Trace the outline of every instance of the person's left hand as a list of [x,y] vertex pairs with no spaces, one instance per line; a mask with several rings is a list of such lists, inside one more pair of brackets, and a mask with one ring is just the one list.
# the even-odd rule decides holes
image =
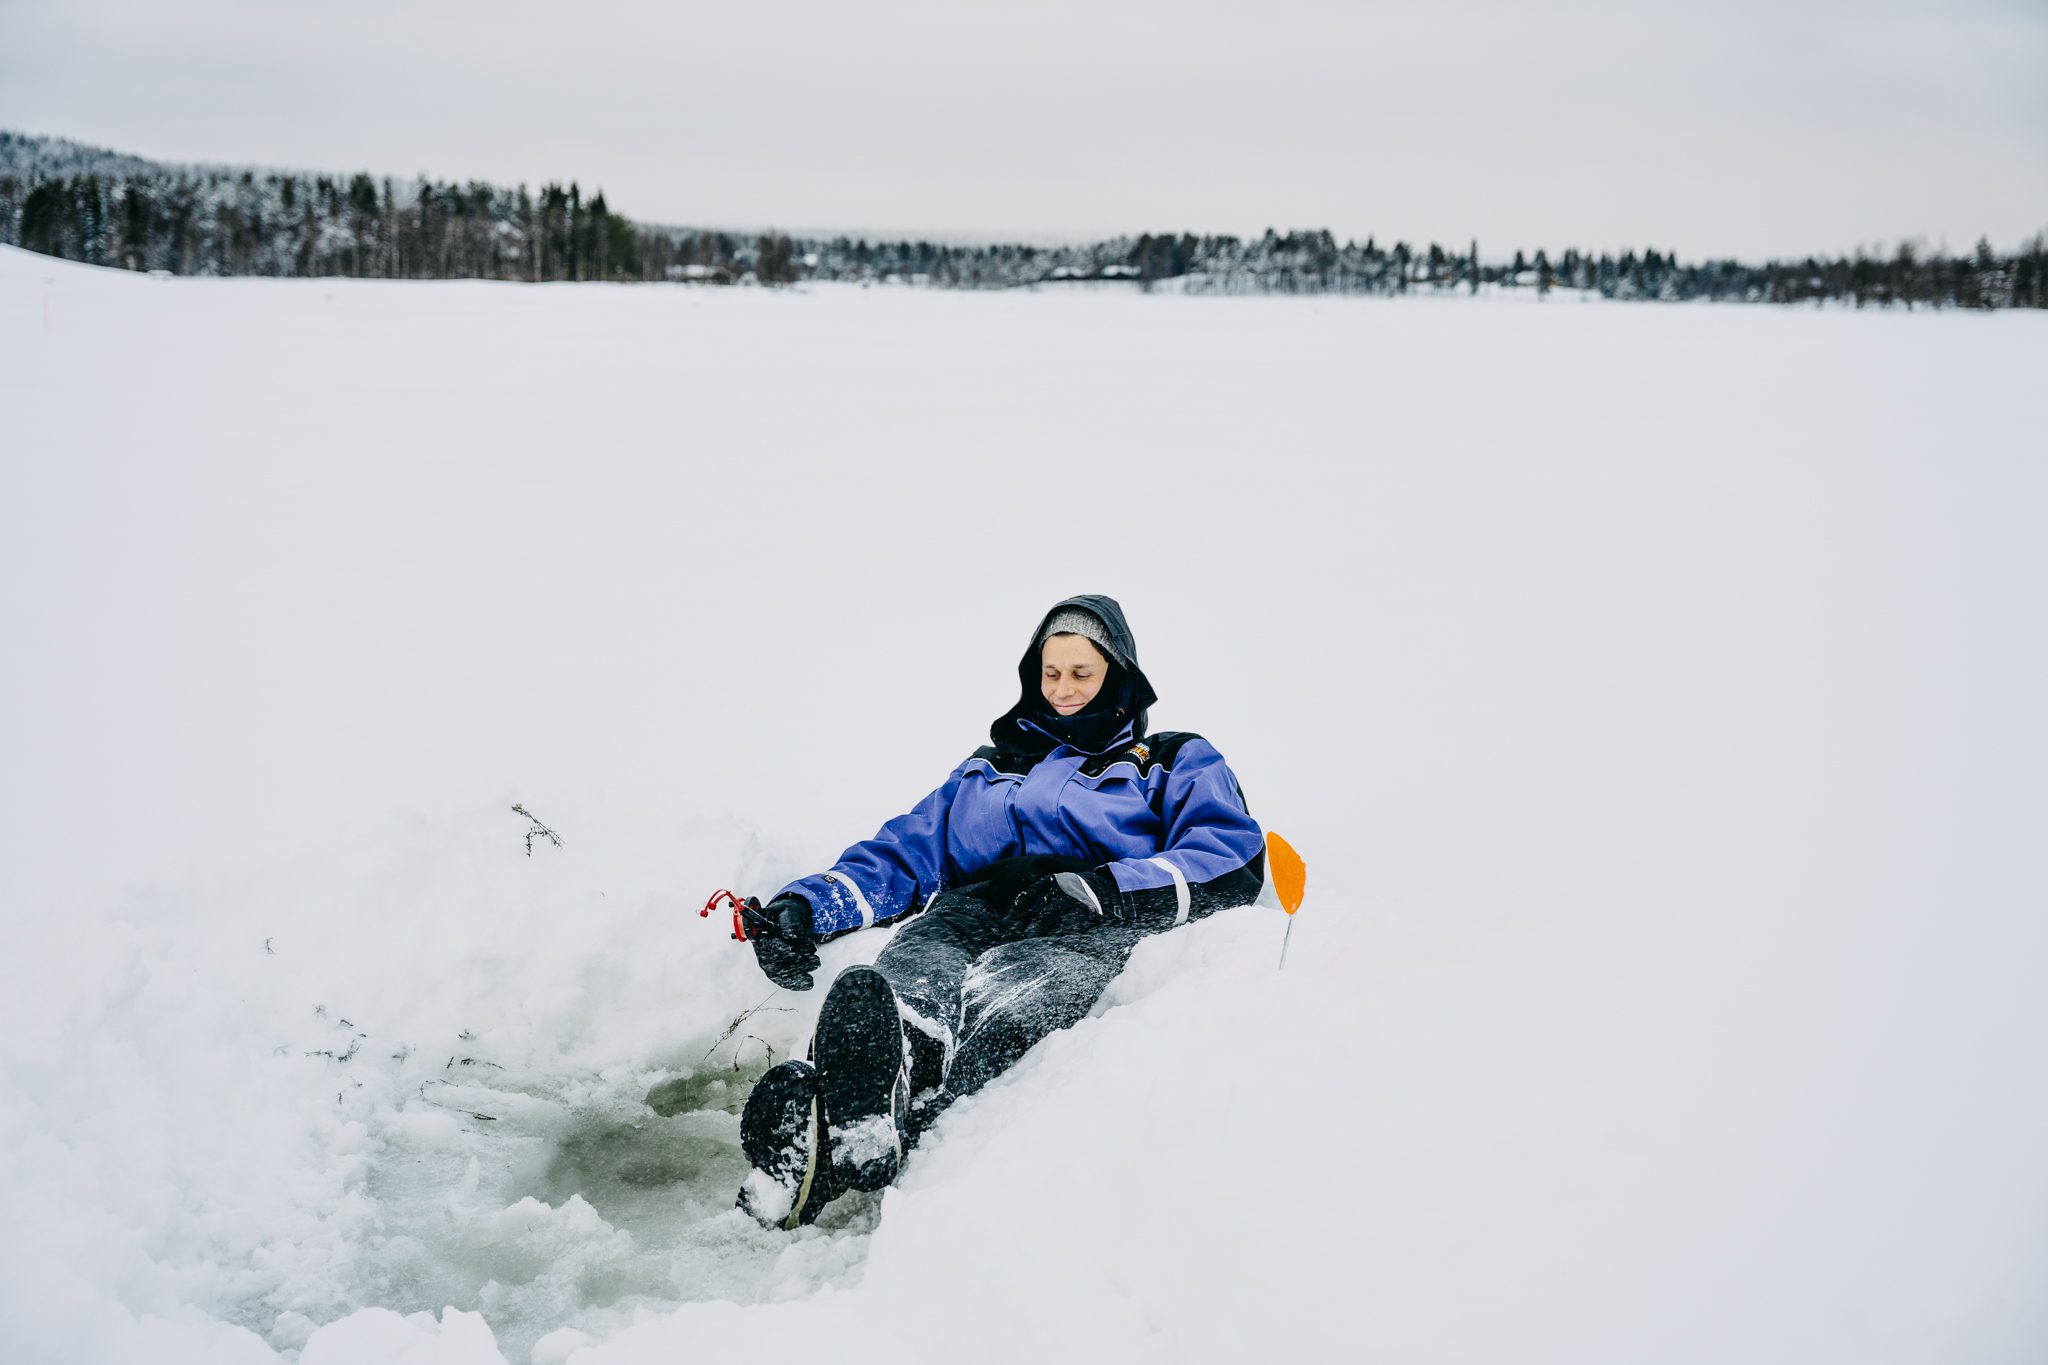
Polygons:
[[1082,932],[1107,922],[1121,922],[1121,897],[1114,879],[1101,868],[1080,872],[1067,871],[1036,878],[1027,883],[1012,903],[1012,920],[1026,927],[1029,937],[1048,937]]

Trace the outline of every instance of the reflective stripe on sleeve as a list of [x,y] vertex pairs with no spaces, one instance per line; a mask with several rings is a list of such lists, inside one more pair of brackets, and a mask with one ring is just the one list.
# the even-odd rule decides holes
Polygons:
[[[871,927],[875,922],[875,914],[870,904],[859,886],[850,878],[835,871],[827,871],[822,874],[825,878],[842,886],[849,892],[853,899],[860,916],[862,927]],[[1183,906],[1182,914],[1184,919],[1186,895],[1183,882],[1183,889],[1181,895]]]
[[1171,875],[1175,889],[1176,909],[1173,923],[1176,927],[1186,923],[1189,918],[1191,897],[1188,884],[1183,872],[1173,863],[1162,856],[1147,860],[1165,868]]

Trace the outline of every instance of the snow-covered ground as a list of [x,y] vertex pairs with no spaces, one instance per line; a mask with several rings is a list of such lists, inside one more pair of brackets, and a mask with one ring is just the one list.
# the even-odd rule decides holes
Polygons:
[[[2047,470],[2039,411],[2048,318],[1455,300],[1192,299],[1100,290],[1022,294],[152,280],[0,251],[0,1355],[12,1362],[765,1361],[2022,1362],[2048,1355],[2048,863]],[[1278,911],[1254,906],[1148,943],[1097,1014],[945,1120],[897,1188],[786,1236],[738,1214],[737,1104],[766,1061],[800,1044],[817,997],[774,993],[699,904],[718,885],[759,892],[815,867],[934,785],[1010,698],[1022,638],[1050,600],[1080,590],[1120,597],[1163,697],[1153,721],[1214,738],[1263,819],[1305,851],[1311,886],[1283,975]],[[527,855],[520,802],[563,835]],[[834,963],[872,958],[879,932],[832,945]]]

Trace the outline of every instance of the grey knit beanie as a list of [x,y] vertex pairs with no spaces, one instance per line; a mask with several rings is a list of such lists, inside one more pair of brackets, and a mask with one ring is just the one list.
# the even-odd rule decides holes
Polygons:
[[1059,634],[1073,634],[1082,636],[1095,645],[1107,659],[1127,668],[1128,664],[1110,642],[1108,632],[1101,620],[1091,612],[1078,608],[1069,607],[1056,612],[1047,623],[1039,638],[1038,645],[1042,647],[1046,639]]

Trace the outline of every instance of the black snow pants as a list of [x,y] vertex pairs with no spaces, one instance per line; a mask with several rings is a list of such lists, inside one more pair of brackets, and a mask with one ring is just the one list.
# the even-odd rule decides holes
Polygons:
[[981,880],[940,893],[896,934],[874,964],[894,990],[912,1048],[912,1090],[929,1093],[920,1106],[934,1114],[955,1099],[972,1093],[1007,1068],[1041,1039],[1084,1018],[1122,968],[1142,934],[1122,922],[1107,920],[1079,931],[1040,938],[1011,911],[1011,902],[1031,877],[1090,866],[1073,860],[1032,857],[1007,860],[986,870]]

